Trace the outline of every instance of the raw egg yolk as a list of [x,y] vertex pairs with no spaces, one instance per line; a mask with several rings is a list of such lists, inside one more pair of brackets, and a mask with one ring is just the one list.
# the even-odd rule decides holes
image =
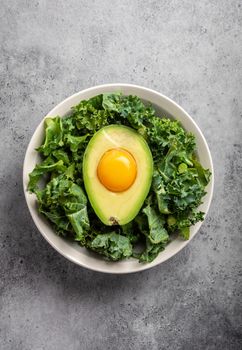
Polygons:
[[135,180],[137,173],[137,167],[136,162],[133,156],[127,151],[123,149],[117,148],[119,149],[111,149],[104,153],[99,162],[97,169],[97,175],[101,183],[109,190],[113,192],[122,192],[126,190],[131,187]]

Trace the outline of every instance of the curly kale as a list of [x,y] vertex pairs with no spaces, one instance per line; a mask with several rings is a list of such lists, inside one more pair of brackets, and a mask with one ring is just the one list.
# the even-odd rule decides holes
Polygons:
[[[210,171],[203,168],[196,155],[196,145],[194,135],[185,131],[178,121],[156,116],[153,106],[144,104],[138,96],[125,96],[120,93],[106,93],[81,102],[72,108],[72,114],[63,118],[58,117],[45,119],[45,138],[43,143],[37,150],[43,158],[41,163],[37,165],[30,175],[28,190],[35,193],[37,197],[39,210],[52,224],[57,233],[70,239],[77,241],[82,245],[102,255],[107,259],[115,261],[132,256],[139,258],[139,262],[152,262],[170,241],[172,233],[177,232],[185,239],[189,239],[190,226],[203,219],[204,214],[197,210],[205,193],[205,188],[210,178]],[[122,124],[133,128],[146,139],[152,153],[154,164],[153,180],[149,194],[136,218],[131,222],[121,227],[117,225],[110,227],[104,225],[95,214],[91,207],[85,192],[82,176],[82,161],[84,152],[90,138],[101,128],[110,124]],[[142,251],[137,254],[136,245],[141,243]],[[43,179],[45,184],[43,188],[39,187],[39,182]]]

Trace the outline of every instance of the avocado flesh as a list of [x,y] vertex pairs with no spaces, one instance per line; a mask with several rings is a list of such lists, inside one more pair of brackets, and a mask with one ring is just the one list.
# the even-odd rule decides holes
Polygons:
[[[85,188],[90,202],[96,214],[105,225],[123,225],[131,221],[138,213],[149,191],[152,179],[153,169],[153,162],[150,150],[144,138],[131,128],[120,125],[111,125],[101,129],[93,136],[88,145],[84,154],[83,163],[83,175]],[[104,153],[113,148],[121,148],[130,152],[136,161],[137,169],[137,176],[132,186],[124,192],[111,192],[102,185],[97,176],[97,168],[100,160]]]

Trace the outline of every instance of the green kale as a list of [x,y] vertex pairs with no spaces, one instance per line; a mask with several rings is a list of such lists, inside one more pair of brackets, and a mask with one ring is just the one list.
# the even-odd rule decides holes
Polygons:
[[114,232],[103,234],[98,234],[90,244],[90,248],[99,253],[105,256],[107,259],[116,261],[121,259],[130,257],[132,254],[132,246],[129,239],[126,237],[121,235]]
[[[204,213],[197,211],[198,206],[202,203],[202,198],[206,193],[205,188],[210,179],[210,171],[203,168],[196,155],[196,145],[194,135],[185,131],[178,121],[163,117],[158,117],[153,107],[144,103],[136,96],[125,96],[120,93],[106,93],[83,101],[73,107],[70,115],[63,118],[58,117],[45,119],[45,138],[42,145],[37,150],[43,158],[29,176],[28,190],[35,193],[37,197],[39,210],[50,222],[58,234],[76,241],[87,248],[95,251],[109,259],[115,261],[133,256],[138,257],[140,262],[152,262],[171,240],[171,234],[177,232],[185,239],[189,239],[190,227],[204,218]],[[122,226],[105,226],[95,214],[89,202],[84,189],[82,174],[82,162],[85,149],[90,139],[96,131],[109,124],[122,124],[133,128],[145,138],[151,150],[154,162],[153,180],[149,195],[136,218],[131,222]],[[141,253],[136,252],[136,244],[143,246]]]

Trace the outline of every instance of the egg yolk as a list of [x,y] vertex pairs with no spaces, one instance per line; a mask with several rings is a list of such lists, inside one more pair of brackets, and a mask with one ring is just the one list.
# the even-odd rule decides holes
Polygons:
[[127,151],[123,149],[117,148],[119,149],[111,149],[104,153],[102,157],[99,162],[97,169],[97,175],[101,183],[109,190],[113,192],[122,192],[126,190],[131,187],[135,180],[137,173],[137,167],[136,162],[133,156]]

